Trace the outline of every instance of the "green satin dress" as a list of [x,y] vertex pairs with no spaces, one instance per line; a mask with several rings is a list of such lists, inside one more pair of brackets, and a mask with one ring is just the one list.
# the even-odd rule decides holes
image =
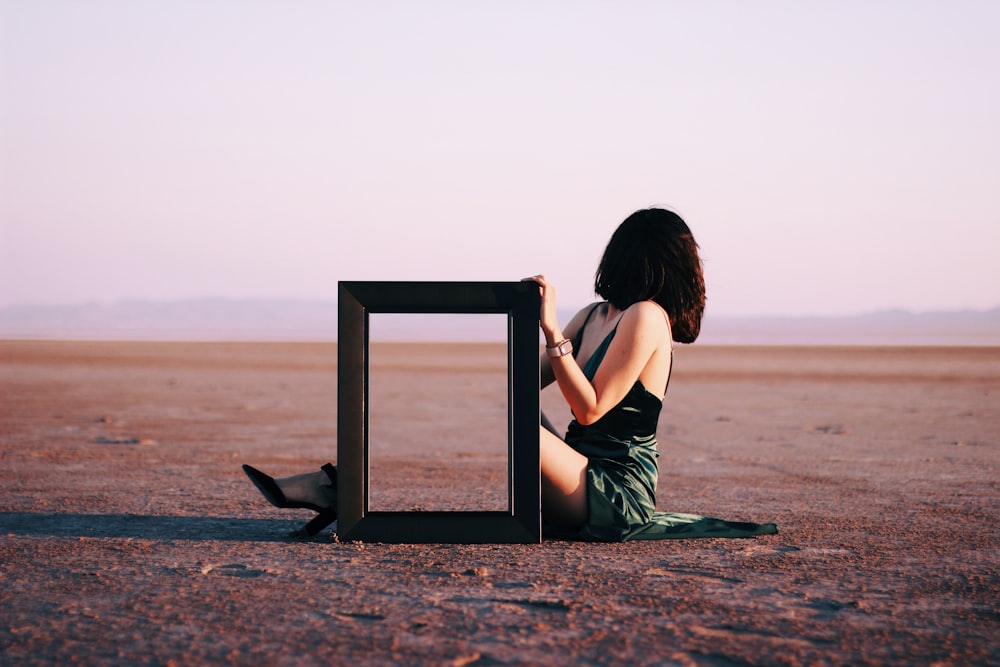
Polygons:
[[[588,540],[611,541],[705,537],[747,537],[777,533],[777,525],[729,521],[696,515],[655,511],[655,495],[658,477],[656,429],[662,405],[661,399],[650,393],[638,379],[623,400],[595,423],[584,426],[574,419],[569,426],[564,440],[589,460],[587,472],[588,522],[580,529],[579,536]],[[582,370],[591,382],[617,331],[617,325],[590,357]],[[586,320],[574,343],[574,348],[580,350]]]

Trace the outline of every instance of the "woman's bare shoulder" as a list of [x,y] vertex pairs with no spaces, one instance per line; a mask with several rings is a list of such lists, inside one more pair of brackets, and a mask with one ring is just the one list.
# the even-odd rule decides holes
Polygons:
[[639,330],[665,330],[669,332],[670,327],[668,315],[664,309],[653,301],[646,300],[635,303],[626,308],[622,317],[622,325]]

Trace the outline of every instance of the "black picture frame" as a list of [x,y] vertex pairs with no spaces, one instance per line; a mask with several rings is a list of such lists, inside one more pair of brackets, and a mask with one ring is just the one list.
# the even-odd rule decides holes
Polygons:
[[[536,283],[508,282],[339,281],[338,286],[338,539],[346,541],[409,543],[541,543],[541,509],[539,455],[539,349],[538,334],[540,299]],[[422,314],[480,314],[499,313],[508,315],[508,511],[369,511],[369,315],[373,313]]]

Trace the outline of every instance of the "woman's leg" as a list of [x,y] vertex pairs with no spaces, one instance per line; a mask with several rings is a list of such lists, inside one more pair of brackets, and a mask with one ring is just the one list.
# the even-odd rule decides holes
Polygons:
[[[543,517],[551,523],[568,526],[579,526],[586,522],[588,514],[586,487],[587,458],[576,451],[555,434],[550,424],[540,426],[540,458]],[[273,479],[287,500],[311,503],[321,507],[329,507],[337,502],[328,476],[323,470]]]
[[544,519],[550,523],[568,526],[580,526],[586,522],[588,514],[586,487],[586,475],[588,459],[543,426],[540,430],[540,458],[542,493],[542,510]]

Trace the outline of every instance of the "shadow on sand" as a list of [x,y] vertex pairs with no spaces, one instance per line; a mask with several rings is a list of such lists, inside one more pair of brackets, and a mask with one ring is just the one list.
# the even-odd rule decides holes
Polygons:
[[222,517],[153,516],[132,514],[83,514],[59,513],[0,512],[0,534],[46,537],[71,537],[126,538],[157,540],[276,542],[287,541],[286,534],[301,526],[303,522]]

